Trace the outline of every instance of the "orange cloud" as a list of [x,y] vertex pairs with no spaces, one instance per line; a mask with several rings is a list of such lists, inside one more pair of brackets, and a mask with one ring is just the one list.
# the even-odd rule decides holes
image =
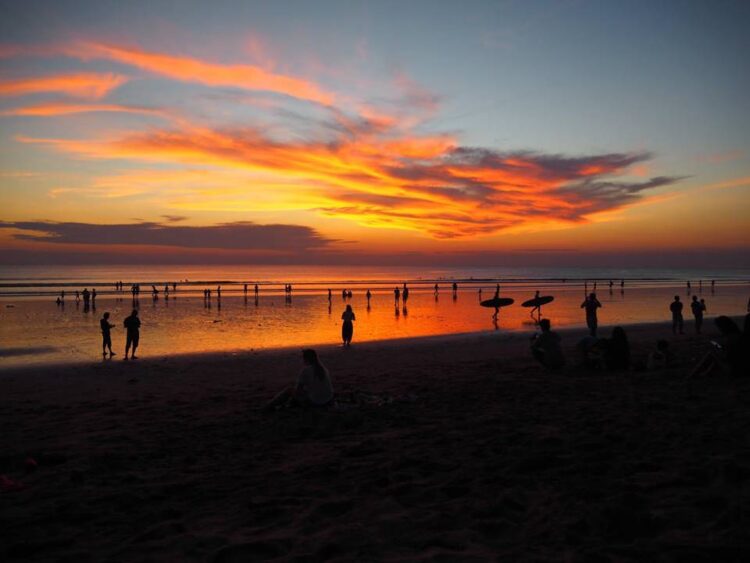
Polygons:
[[[555,225],[585,222],[593,215],[631,205],[641,199],[641,192],[676,182],[677,178],[659,177],[637,183],[618,181],[612,177],[651,157],[647,154],[605,154],[573,158],[524,152],[506,154],[484,149],[456,147],[453,140],[442,135],[385,139],[370,135],[352,138],[343,134],[336,143],[271,140],[255,129],[224,131],[193,127],[180,130],[163,130],[108,140],[90,141],[18,138],[23,142],[42,143],[88,158],[121,159],[208,167],[262,175],[278,184],[296,186],[308,208],[329,216],[351,220],[361,225],[417,231],[434,238],[476,237],[518,227],[530,230]],[[262,184],[247,182],[246,193],[265,192]],[[225,193],[208,189],[210,199],[218,206]],[[233,190],[229,200],[243,199]],[[189,208],[194,200],[182,201]]]
[[269,91],[319,103],[325,105],[331,105],[335,98],[334,94],[325,91],[311,81],[272,72],[257,66],[242,64],[225,65],[203,61],[195,58],[151,52],[132,47],[127,47],[90,42],[82,42],[70,47],[66,47],[62,50],[67,54],[84,60],[95,59],[103,59],[112,60],[180,81],[200,83],[211,86],[232,87],[250,90]]
[[0,81],[0,96],[17,96],[29,94],[52,92],[65,94],[74,97],[89,99],[100,99],[127,81],[127,77],[111,73],[98,74],[94,73],[73,73]]
[[163,110],[113,104],[77,104],[55,103],[46,103],[29,106],[25,106],[11,109],[0,112],[0,115],[11,116],[36,116],[40,117],[69,115],[73,114],[93,112],[104,112],[127,113],[161,116],[167,115]]

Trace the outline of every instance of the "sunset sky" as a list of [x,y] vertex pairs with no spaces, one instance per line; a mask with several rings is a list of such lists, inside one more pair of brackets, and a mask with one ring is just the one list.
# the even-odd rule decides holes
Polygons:
[[606,258],[637,266],[679,259],[690,265],[750,266],[750,1],[728,1],[380,2],[107,2],[0,2],[0,259],[1,263],[153,262],[475,264],[536,260],[562,264]]

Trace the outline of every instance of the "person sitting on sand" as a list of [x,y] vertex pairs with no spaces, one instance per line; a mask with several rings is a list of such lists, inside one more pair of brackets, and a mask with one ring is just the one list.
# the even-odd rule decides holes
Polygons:
[[723,315],[716,318],[714,322],[721,334],[721,342],[711,341],[712,349],[704,356],[691,373],[690,377],[712,374],[716,369],[730,375],[743,375],[747,366],[747,352],[743,335],[736,323],[729,317]]
[[353,336],[353,323],[356,319],[355,315],[352,309],[351,305],[347,305],[345,310],[342,314],[341,319],[343,320],[342,327],[342,336],[343,344],[347,347],[351,345],[351,341]]
[[672,363],[673,358],[671,353],[669,350],[669,344],[667,340],[661,339],[656,342],[656,350],[649,354],[646,365],[647,369],[651,371],[663,369],[669,367]]
[[100,322],[100,326],[102,334],[102,354],[105,358],[107,353],[107,347],[108,349],[110,358],[116,354],[112,351],[111,333],[111,329],[115,327],[115,325],[109,323],[110,312],[105,312]]
[[547,319],[542,319],[539,323],[541,334],[534,337],[531,346],[531,351],[534,358],[539,361],[542,365],[551,370],[561,369],[565,364],[565,361],[561,346],[561,339],[559,335],[551,330],[551,322]]
[[123,324],[127,331],[126,334],[126,347],[124,360],[128,360],[128,354],[132,344],[132,352],[131,359],[137,359],[136,350],[139,344],[139,330],[141,323],[138,317],[138,311],[134,309],[129,317],[124,320]]
[[630,365],[630,349],[628,340],[625,332],[622,327],[618,326],[613,329],[611,338],[600,340],[598,344],[603,349],[603,358],[605,367],[611,371],[624,369],[628,369]]
[[601,349],[598,345],[599,339],[590,335],[585,335],[576,345],[576,351],[578,355],[579,366],[586,368],[599,368],[602,364],[602,356]]
[[329,405],[333,400],[334,395],[329,373],[320,361],[315,350],[311,349],[303,349],[302,356],[304,366],[299,375],[296,385],[292,387],[288,387],[283,390],[266,405],[265,410],[271,410],[284,406],[311,407],[323,407]]

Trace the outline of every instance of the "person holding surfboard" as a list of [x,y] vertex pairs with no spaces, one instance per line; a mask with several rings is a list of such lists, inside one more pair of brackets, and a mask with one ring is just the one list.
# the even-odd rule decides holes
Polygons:
[[549,303],[554,300],[554,296],[540,296],[540,292],[536,290],[534,298],[528,300],[523,302],[522,306],[527,308],[531,308],[530,316],[538,323],[540,322],[541,318],[541,306]]
[[[503,298],[499,297],[499,286],[498,284],[493,298],[479,302],[482,307],[493,308],[495,309],[494,313],[492,316],[492,320],[496,323],[499,313],[499,308],[510,305],[514,303],[514,299],[510,298]],[[479,290],[479,296],[481,301],[481,287]]]
[[597,330],[598,326],[597,309],[603,307],[597,298],[596,293],[592,292],[579,307],[585,309],[586,315],[586,322],[591,336],[596,337]]

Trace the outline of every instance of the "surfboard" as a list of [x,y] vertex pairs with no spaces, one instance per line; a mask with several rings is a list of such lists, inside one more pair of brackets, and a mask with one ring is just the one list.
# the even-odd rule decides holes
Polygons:
[[514,303],[514,299],[510,298],[493,298],[487,300],[481,301],[480,304],[483,307],[491,308],[508,306]]
[[521,305],[528,308],[532,307],[536,307],[550,303],[554,300],[554,296],[541,296],[537,298],[533,298],[523,302]]

